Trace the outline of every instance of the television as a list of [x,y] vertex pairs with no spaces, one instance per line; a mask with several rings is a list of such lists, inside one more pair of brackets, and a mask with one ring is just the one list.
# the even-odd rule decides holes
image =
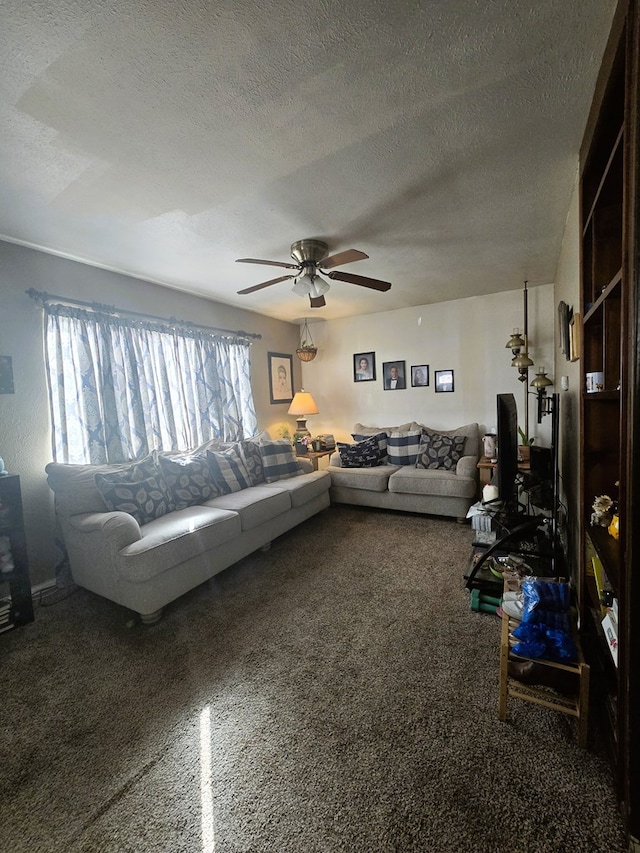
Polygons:
[[498,487],[498,500],[505,503],[511,503],[515,498],[515,483],[518,471],[518,450],[517,407],[514,395],[511,393],[497,394],[497,467],[492,483]]

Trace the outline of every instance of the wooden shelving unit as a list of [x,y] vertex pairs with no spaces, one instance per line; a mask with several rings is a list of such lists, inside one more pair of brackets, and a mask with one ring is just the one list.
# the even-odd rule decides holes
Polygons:
[[[638,296],[638,174],[638,53],[639,47],[638,0],[620,0],[614,22],[581,152],[581,267],[582,361],[583,389],[589,372],[603,372],[604,390],[593,393],[582,392],[580,418],[580,519],[582,548],[579,587],[581,633],[585,655],[591,667],[592,701],[603,742],[608,743],[621,809],[629,834],[637,839],[640,828],[640,740],[635,721],[640,718],[640,640],[638,610],[640,603],[640,566],[634,558],[640,544],[633,512],[640,497],[640,442],[639,329],[640,302]],[[593,550],[601,560],[610,588],[618,603],[618,664],[613,661],[602,625],[601,604],[591,570]],[[590,526],[593,499],[605,493],[617,501],[620,520],[619,540],[614,539],[605,528]]]
[[12,567],[10,571],[0,571],[0,633],[19,627],[33,620],[34,616],[24,528],[20,481],[18,475],[0,476],[0,535],[9,545]]

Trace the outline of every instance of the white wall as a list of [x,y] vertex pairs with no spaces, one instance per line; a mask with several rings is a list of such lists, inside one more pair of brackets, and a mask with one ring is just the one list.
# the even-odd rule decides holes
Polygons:
[[[514,327],[523,327],[523,290],[519,290],[339,320],[313,322],[310,326],[312,337],[319,350],[315,361],[303,364],[303,385],[314,395],[320,414],[309,418],[308,427],[312,433],[333,433],[337,440],[349,441],[353,424],[392,425],[414,420],[437,428],[450,429],[476,420],[485,432],[496,424],[496,393],[513,392],[518,403],[520,423],[524,423],[524,387],[517,379],[517,371],[510,366],[512,355],[505,345]],[[554,354],[554,285],[528,288],[530,354],[535,363],[551,368]],[[404,360],[409,378],[411,365],[426,364],[430,366],[430,387],[391,391],[383,390],[382,362]],[[376,382],[353,382],[353,354],[371,351],[376,353]],[[530,396],[530,433],[537,437],[538,443],[549,445],[550,425],[547,417],[539,427],[536,422],[535,397]],[[434,393],[434,370],[454,369],[456,390],[452,393]]]
[[[569,362],[558,347],[555,352],[555,362],[554,369],[557,389],[560,395],[560,452],[559,461],[562,495],[568,511],[568,525],[566,539],[567,552],[571,569],[577,564],[577,515],[579,503],[579,485],[578,464],[580,413],[580,397],[584,384],[581,360]],[[556,304],[562,301],[573,307],[575,313],[580,311],[580,240],[578,176],[576,172],[576,183],[565,226],[561,252],[556,273],[556,286],[555,290]],[[559,391],[562,375],[567,377],[569,387],[567,391]]]

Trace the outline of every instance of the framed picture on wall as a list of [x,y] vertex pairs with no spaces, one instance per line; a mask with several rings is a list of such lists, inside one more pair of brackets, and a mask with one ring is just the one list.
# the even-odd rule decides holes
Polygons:
[[429,386],[429,365],[411,365],[411,387],[424,387]]
[[376,380],[375,352],[366,352],[364,353],[357,353],[353,355],[353,368],[354,382],[358,382]]
[[454,391],[454,370],[435,370],[435,390],[437,393],[450,392]]
[[268,352],[268,365],[270,400],[271,404],[284,403],[290,403],[293,399],[293,358],[291,354],[287,354]]
[[397,390],[406,388],[405,361],[399,361],[383,362],[383,368],[384,390]]

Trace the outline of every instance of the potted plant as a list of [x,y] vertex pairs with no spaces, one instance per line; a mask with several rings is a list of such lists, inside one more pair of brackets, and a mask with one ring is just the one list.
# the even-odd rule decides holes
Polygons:
[[518,460],[521,462],[530,462],[530,449],[536,438],[527,436],[527,435],[521,427],[518,427],[518,431],[521,441],[520,445],[518,447]]

